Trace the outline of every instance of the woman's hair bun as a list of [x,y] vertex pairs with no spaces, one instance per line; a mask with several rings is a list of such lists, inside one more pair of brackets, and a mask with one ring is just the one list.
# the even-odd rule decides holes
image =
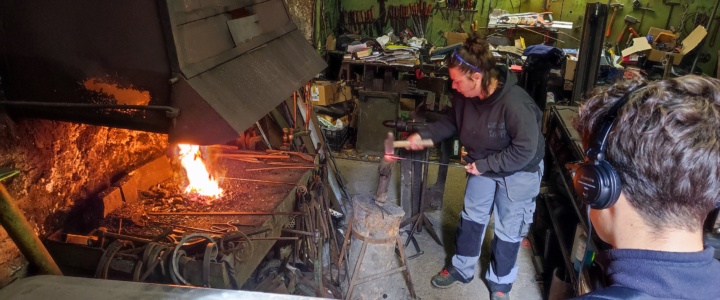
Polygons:
[[479,34],[473,34],[466,39],[465,43],[465,47],[473,56],[480,57],[485,56],[489,48],[486,40],[481,38]]

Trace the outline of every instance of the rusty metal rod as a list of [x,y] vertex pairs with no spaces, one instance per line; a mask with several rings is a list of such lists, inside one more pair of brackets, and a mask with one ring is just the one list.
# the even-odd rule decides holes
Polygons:
[[241,231],[246,234],[245,235],[249,236],[259,234],[264,233],[273,229],[269,226],[264,226],[262,227],[247,231]]
[[[212,230],[187,226],[175,224],[160,222],[151,222],[153,223],[161,225],[175,227],[184,229],[189,230],[193,230],[197,231],[202,232],[217,234],[223,234],[226,232]],[[163,234],[165,235],[169,234],[168,232],[167,234]],[[164,237],[165,236],[161,237],[164,238]]]
[[287,233],[297,234],[302,235],[308,236],[312,236],[316,235],[314,233],[305,231],[283,228],[281,231]]
[[97,232],[100,237],[108,237],[116,239],[124,240],[145,244],[147,244],[152,242],[152,240],[121,234],[117,234],[101,230]]
[[245,238],[245,236],[250,236],[260,234],[272,230],[272,228],[268,226],[264,226],[259,228],[247,231],[243,231],[231,232],[226,233],[223,239],[232,241],[236,239],[243,238]]
[[222,153],[218,154],[219,157],[236,158],[249,158],[268,159],[288,159],[291,157],[288,155],[264,154],[233,154]]
[[303,214],[300,212],[250,212],[233,211],[229,212],[147,212],[147,215],[181,215],[202,216],[225,215],[296,215]]
[[5,230],[27,260],[38,267],[39,273],[51,275],[63,275],[57,264],[37,236],[10,194],[2,183],[0,183],[0,224]]
[[256,240],[297,240],[300,238],[298,237],[259,237],[257,238],[250,238],[251,241]]
[[265,164],[277,166],[314,166],[313,164],[305,163],[295,163],[277,162],[264,162]]
[[310,166],[306,165],[304,166],[278,166],[270,168],[261,168],[247,169],[244,171],[264,171],[269,170],[288,169],[311,169],[316,167],[313,165]]
[[242,178],[222,177],[217,177],[220,179],[233,180],[242,181],[255,182],[259,183],[278,184],[289,185],[296,186],[300,186],[300,184],[296,183],[288,182],[272,181],[266,180],[250,179]]

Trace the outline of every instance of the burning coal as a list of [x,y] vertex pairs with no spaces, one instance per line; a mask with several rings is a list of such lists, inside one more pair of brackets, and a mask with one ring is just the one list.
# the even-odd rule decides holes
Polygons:
[[185,189],[185,193],[196,193],[200,195],[215,198],[221,197],[223,193],[223,189],[219,187],[219,183],[209,171],[204,160],[199,145],[178,144],[179,149],[178,156],[186,172],[188,180],[188,185]]

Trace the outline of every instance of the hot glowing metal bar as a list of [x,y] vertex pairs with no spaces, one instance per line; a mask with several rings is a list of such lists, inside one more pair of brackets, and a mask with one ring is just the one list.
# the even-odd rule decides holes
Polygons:
[[385,155],[385,158],[389,160],[404,160],[416,162],[445,166],[465,169],[465,166],[461,165],[451,164],[447,164],[436,162],[426,161],[422,160],[418,160],[400,157],[395,155]]

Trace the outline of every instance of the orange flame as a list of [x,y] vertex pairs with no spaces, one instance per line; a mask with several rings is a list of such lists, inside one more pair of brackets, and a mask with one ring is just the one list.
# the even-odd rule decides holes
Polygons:
[[179,157],[182,165],[186,171],[189,183],[185,190],[186,193],[196,192],[200,195],[216,198],[222,196],[223,190],[215,179],[208,171],[206,166],[201,156],[199,146],[195,145],[179,144]]

